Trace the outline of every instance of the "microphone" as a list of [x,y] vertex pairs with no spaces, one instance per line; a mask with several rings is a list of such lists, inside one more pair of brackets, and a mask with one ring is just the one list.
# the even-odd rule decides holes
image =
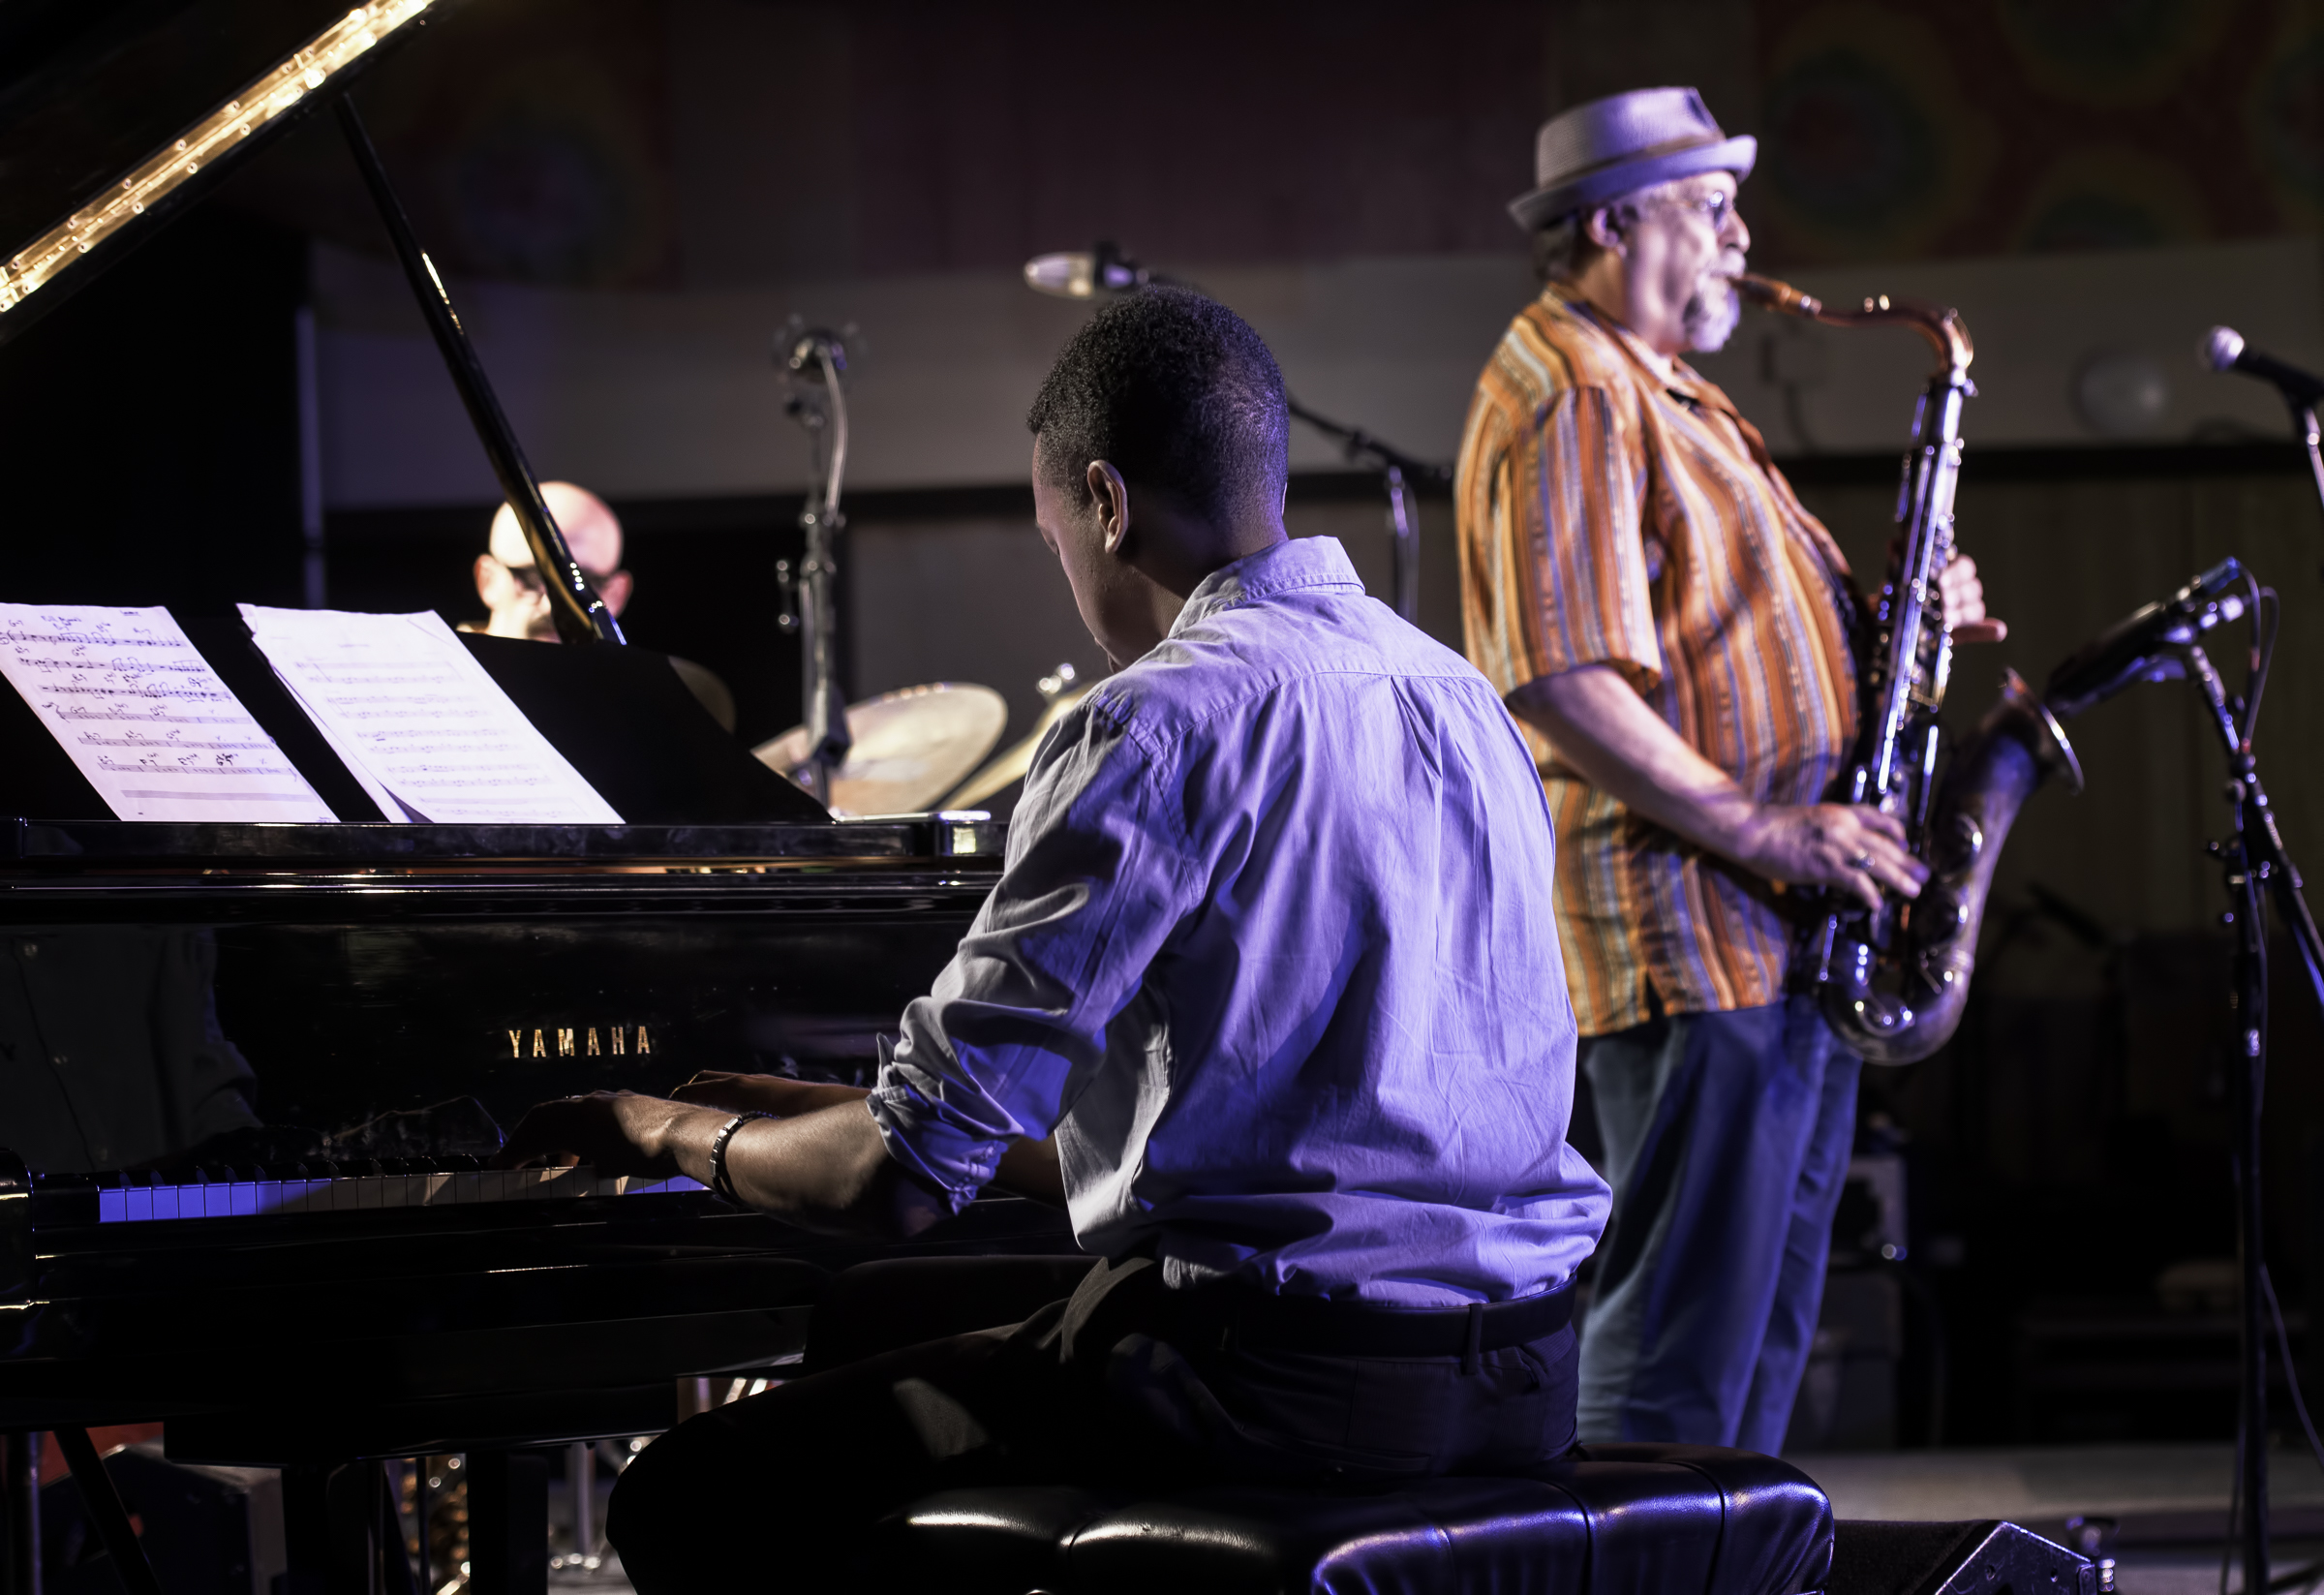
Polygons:
[[1137,262],[1123,256],[1115,244],[1101,241],[1089,253],[1061,253],[1039,256],[1027,261],[1023,269],[1026,285],[1036,291],[1053,296],[1086,299],[1100,293],[1126,293],[1158,280]]
[[2045,705],[2062,719],[2075,716],[2136,682],[2173,679],[2186,673],[2176,652],[2195,643],[2204,632],[2241,617],[2247,608],[2243,596],[2230,591],[2248,580],[2241,563],[2231,556],[2193,578],[2169,598],[2145,605],[2060,664],[2053,672],[2043,694]]
[[2324,403],[2324,380],[2296,367],[2250,350],[2242,335],[2230,326],[2214,326],[2202,341],[2198,355],[2201,365],[2216,372],[2238,371],[2272,383],[2295,406],[2309,407]]

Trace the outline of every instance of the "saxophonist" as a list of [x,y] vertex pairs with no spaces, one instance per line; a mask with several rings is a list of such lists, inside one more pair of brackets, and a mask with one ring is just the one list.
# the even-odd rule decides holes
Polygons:
[[[1850,756],[1859,716],[1853,641],[1863,605],[1840,550],[1774,466],[1760,434],[1682,356],[1725,345],[1740,314],[1733,287],[1751,239],[1735,202],[1757,140],[1725,136],[1694,89],[1656,87],[1566,109],[1538,134],[1537,187],[1510,206],[1532,239],[1543,292],[1516,317],[1483,371],[1465,424],[1456,486],[1467,653],[1524,726],[1553,811],[1559,931],[1614,1199],[1580,1352],[1580,1438],[1688,1441],[1780,1451],[1818,1319],[1832,1220],[1852,1141],[1858,1067],[1801,986],[1784,888],[1814,884],[1877,905],[1883,889],[1911,898],[1926,876],[1894,817],[1824,799]],[[1998,640],[1972,561],[1959,557],[1942,575],[1944,610],[1957,641]]]

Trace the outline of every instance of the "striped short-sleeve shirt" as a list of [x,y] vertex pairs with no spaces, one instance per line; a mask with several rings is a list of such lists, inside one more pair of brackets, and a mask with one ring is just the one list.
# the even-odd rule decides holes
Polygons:
[[[1505,695],[1530,680],[1595,663],[1615,667],[1681,736],[1758,802],[1804,804],[1824,800],[1852,749],[1857,706],[1850,623],[1857,605],[1844,556],[1771,462],[1763,441],[1718,388],[1676,360],[1666,375],[1635,337],[1554,285],[1515,319],[1483,374],[1466,423],[1455,486],[1468,657]],[[1667,1012],[1720,1011],[1770,1003],[1781,997],[1794,933],[1770,883],[1635,814],[1561,761],[1547,738],[1525,726],[1554,814],[1559,928],[1580,1034],[1605,1034],[1646,1020],[1650,990]]]

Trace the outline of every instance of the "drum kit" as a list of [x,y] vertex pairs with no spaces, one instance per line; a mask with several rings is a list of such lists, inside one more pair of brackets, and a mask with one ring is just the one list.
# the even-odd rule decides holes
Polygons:
[[[902,689],[845,706],[849,749],[843,760],[830,772],[828,805],[837,817],[852,818],[978,808],[1024,778],[1043,735],[1090,690],[1068,662],[1038,683],[1046,706],[1030,734],[986,761],[1005,730],[1009,711],[1001,694],[989,687],[960,683],[936,683]],[[753,754],[775,771],[796,781],[811,752],[808,727],[802,723],[753,748]]]

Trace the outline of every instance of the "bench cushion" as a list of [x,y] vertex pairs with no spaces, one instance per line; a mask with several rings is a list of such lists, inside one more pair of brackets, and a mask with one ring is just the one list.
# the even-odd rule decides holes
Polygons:
[[1369,1495],[1261,1487],[1214,1487],[1163,1498],[1132,1498],[1069,1488],[970,1489],[938,1493],[910,1504],[882,1522],[873,1544],[884,1584],[943,1588],[968,1595],[1794,1595],[1822,1588],[1831,1562],[1832,1523],[1827,1499],[1807,1477],[1776,1459],[1720,1448],[1623,1443],[1590,1446],[1524,1477],[1434,1479]]

